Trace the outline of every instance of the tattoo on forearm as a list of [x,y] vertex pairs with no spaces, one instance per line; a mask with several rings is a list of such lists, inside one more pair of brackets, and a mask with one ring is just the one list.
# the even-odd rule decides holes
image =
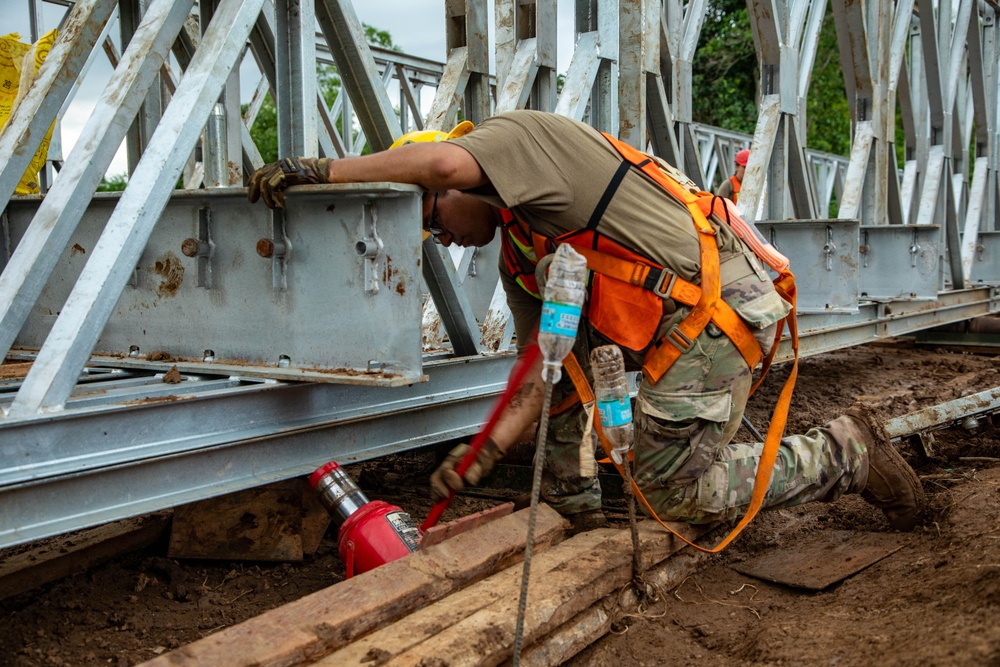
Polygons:
[[536,386],[534,381],[528,380],[521,385],[512,397],[509,407],[512,409],[518,409],[530,400],[531,396],[535,393]]

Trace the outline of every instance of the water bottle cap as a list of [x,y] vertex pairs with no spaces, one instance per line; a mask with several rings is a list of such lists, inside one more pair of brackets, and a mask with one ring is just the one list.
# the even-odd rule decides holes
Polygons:
[[310,475],[308,481],[310,488],[315,489],[323,477],[332,472],[340,468],[340,466],[334,461],[330,461],[319,468]]

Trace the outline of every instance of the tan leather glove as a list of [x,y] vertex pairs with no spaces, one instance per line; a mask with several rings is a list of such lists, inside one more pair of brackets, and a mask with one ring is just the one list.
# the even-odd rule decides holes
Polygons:
[[467,444],[461,444],[452,449],[445,459],[431,476],[430,481],[432,499],[436,502],[448,498],[454,492],[462,490],[466,484],[475,485],[484,477],[490,473],[495,463],[502,458],[503,454],[491,439],[487,439],[479,453],[476,460],[465,473],[464,478],[458,475],[456,469],[471,447]]
[[255,203],[262,195],[266,205],[272,209],[276,206],[284,208],[284,191],[287,187],[298,185],[328,183],[327,177],[329,162],[329,158],[289,157],[267,165],[258,169],[249,177],[248,198],[251,203]]

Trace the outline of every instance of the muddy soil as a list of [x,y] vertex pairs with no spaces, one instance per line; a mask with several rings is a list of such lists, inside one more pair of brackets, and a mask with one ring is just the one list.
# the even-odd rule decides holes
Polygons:
[[[976,431],[938,431],[930,458],[907,443],[901,450],[919,473],[933,509],[926,522],[911,534],[891,533],[881,514],[856,497],[763,514],[723,554],[711,557],[701,569],[651,603],[644,617],[627,619],[568,663],[573,666],[738,665],[1000,665],[1000,433],[986,422]],[[0,665],[134,665],[342,580],[345,575],[331,530],[316,553],[300,563],[261,563],[167,559],[165,541],[0,603]],[[1000,357],[894,344],[859,347],[803,360],[788,430],[799,431],[835,417],[859,397],[891,417],[1000,385]],[[801,541],[835,530],[887,533],[901,548],[889,557],[821,592],[805,592],[738,574],[731,566],[778,548],[791,549]],[[353,466],[351,472],[369,494],[400,506],[421,521],[431,507],[424,496],[426,479],[435,462],[434,452],[418,452]],[[762,431],[788,365],[777,370],[748,408],[750,420]],[[504,500],[499,492],[490,497],[459,497],[443,519],[449,520]]]

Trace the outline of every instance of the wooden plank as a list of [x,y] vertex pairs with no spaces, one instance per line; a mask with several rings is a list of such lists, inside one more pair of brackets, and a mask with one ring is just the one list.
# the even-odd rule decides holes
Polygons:
[[45,584],[82,571],[123,554],[149,546],[162,537],[170,521],[171,511],[165,511],[99,526],[70,534],[0,551],[0,600],[19,594]]
[[487,510],[475,513],[450,522],[432,527],[425,532],[420,541],[421,548],[425,548],[441,542],[463,532],[470,530],[513,512],[514,503],[506,503]]
[[[523,650],[519,664],[523,667],[558,667],[609,632],[615,619],[624,614],[641,615],[640,601],[633,587],[621,594],[617,591],[599,601],[531,646]],[[676,586],[698,569],[711,555],[691,549],[687,549],[673,555],[649,570],[643,572],[643,581],[648,585],[658,588],[660,595],[665,595],[668,590]],[[504,667],[511,665],[509,660],[503,663]],[[710,543],[718,543],[717,537],[712,539]]]
[[[173,667],[211,665],[219,667],[251,666],[270,667],[295,665],[318,659],[346,645],[357,638],[453,592],[520,562],[524,550],[528,509],[489,523],[340,583],[144,663],[144,667]],[[563,539],[568,523],[552,509],[543,505],[539,509],[536,525],[535,553],[539,554]]]
[[300,480],[302,496],[301,543],[303,554],[308,555],[315,554],[332,521],[330,514],[320,502],[317,495],[309,486],[307,482]]
[[19,379],[23,379],[29,371],[33,362],[14,362],[8,361],[0,365],[0,380]]
[[331,522],[331,517],[304,480],[295,478],[186,505],[177,508],[171,533],[168,556],[174,558],[201,558],[235,560],[287,561],[301,561],[304,555],[315,553]]
[[[372,662],[414,666],[436,664],[445,658],[450,667],[465,665],[498,665],[512,656],[522,571],[519,565],[507,569],[478,584],[471,586],[382,629],[315,663],[324,667],[370,666]],[[631,536],[627,530],[603,529],[580,534],[534,557],[524,625],[525,645],[530,645],[585,611],[601,599],[619,590],[631,577]],[[644,569],[663,561],[684,544],[650,522],[640,525],[641,552]],[[706,529],[678,524],[675,528],[690,539]]]

